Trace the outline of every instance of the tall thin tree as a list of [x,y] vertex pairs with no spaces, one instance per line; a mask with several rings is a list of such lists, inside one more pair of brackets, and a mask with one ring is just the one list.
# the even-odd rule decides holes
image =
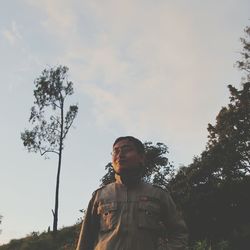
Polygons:
[[26,129],[21,135],[21,137],[23,144],[29,152],[39,152],[43,156],[47,156],[48,153],[53,153],[58,155],[58,164],[56,180],[55,203],[54,211],[52,208],[53,218],[53,232],[57,233],[58,219],[59,193],[60,174],[62,161],[62,152],[64,148],[64,141],[69,131],[78,112],[78,106],[74,105],[66,106],[65,99],[73,94],[73,83],[68,80],[68,68],[64,66],[60,66],[43,70],[42,74],[34,82],[35,86],[34,93],[35,100],[31,110],[29,121],[32,125],[32,129]]

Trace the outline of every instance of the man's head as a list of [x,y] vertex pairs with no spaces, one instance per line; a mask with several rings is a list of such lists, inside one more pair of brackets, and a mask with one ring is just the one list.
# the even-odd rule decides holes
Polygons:
[[115,172],[119,175],[121,175],[131,173],[138,173],[138,174],[142,172],[142,168],[144,165],[145,158],[145,154],[144,147],[141,141],[134,137],[130,136],[126,136],[124,137],[120,137],[116,139],[113,145],[112,158],[112,165],[113,167]]

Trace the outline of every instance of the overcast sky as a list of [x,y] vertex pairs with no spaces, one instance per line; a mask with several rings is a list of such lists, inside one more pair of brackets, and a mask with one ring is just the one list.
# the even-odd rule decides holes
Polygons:
[[51,210],[54,206],[54,199],[57,159],[53,155],[49,160],[45,160],[37,154],[28,153],[20,141],[20,132],[29,127],[28,120],[33,101],[34,79],[39,76],[44,68],[60,65],[69,66],[69,77],[74,83],[75,94],[68,101],[73,104],[78,103],[79,113],[66,141],[62,164],[59,211],[59,227],[73,225],[81,215],[79,209],[86,207],[91,194],[100,185],[99,181],[105,172],[104,167],[110,160],[111,146],[116,137],[123,135],[134,135],[143,141],[164,142],[169,148],[169,159],[177,166],[190,164],[194,155],[199,155],[205,147],[207,140],[207,123],[215,123],[215,118],[222,106],[229,102],[227,84],[240,85],[241,73],[233,66],[240,57],[241,46],[240,39],[244,34],[243,30],[249,23],[250,2],[246,0],[222,0],[218,1],[182,0],[88,0],[13,0],[0,2],[0,46],[1,88],[0,159],[1,178],[0,185],[0,212],[3,216],[1,227],[0,244],[8,242],[10,239],[23,237],[33,231],[43,231],[53,224]]

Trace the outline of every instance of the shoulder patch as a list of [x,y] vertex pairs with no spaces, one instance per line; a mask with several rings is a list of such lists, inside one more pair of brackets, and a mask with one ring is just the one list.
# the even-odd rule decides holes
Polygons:
[[94,195],[99,191],[103,189],[110,187],[109,186],[114,184],[114,182],[110,183],[109,183],[105,185],[101,186],[92,193],[92,195]]

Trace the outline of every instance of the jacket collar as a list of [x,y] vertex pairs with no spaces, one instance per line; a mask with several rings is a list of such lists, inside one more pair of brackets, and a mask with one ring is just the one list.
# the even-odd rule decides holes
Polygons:
[[116,172],[115,174],[115,179],[117,184],[122,184],[128,186],[134,186],[138,185],[141,181],[141,177],[139,176],[133,176],[135,175],[128,176],[124,176],[118,175]]

